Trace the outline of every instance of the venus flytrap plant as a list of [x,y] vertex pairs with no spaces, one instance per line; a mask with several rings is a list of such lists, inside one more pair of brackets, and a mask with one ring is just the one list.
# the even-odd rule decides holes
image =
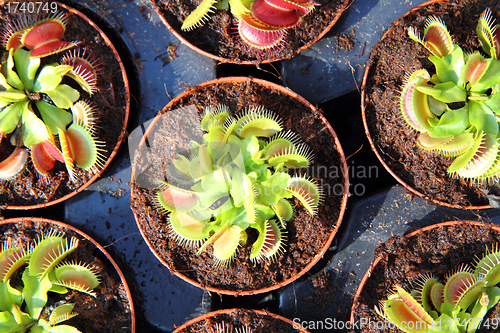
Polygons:
[[279,45],[282,41],[286,34],[287,29],[296,26],[314,7],[320,5],[312,0],[203,0],[198,6],[185,20],[181,28],[188,31],[201,26],[209,19],[208,15],[216,9],[225,9],[229,6],[232,14],[236,19],[238,32],[242,41],[251,48],[258,49],[271,49]]
[[168,182],[160,181],[162,187],[157,193],[157,204],[160,209],[169,213],[168,222],[169,233],[180,245],[198,248],[199,254],[212,244],[214,256],[220,265],[229,264],[240,246],[247,242],[247,228],[254,228],[259,234],[252,246],[250,260],[255,261],[271,260],[284,251],[285,231],[286,223],[294,217],[294,210],[288,199],[297,198],[310,214],[314,216],[323,193],[315,181],[299,176],[288,175],[288,169],[306,167],[311,163],[312,154],[307,146],[292,132],[283,132],[281,122],[273,113],[261,107],[249,107],[237,118],[233,117],[226,106],[208,106],[201,120],[201,127],[205,132],[202,144],[192,141],[188,156],[178,154],[166,171]]
[[418,279],[416,283],[417,287],[408,292],[400,286],[394,286],[394,291],[387,299],[380,302],[380,307],[375,308],[377,313],[394,324],[405,332],[454,333],[476,332],[487,312],[500,301],[500,288],[496,286],[500,281],[500,253],[497,243],[491,250],[488,249],[481,259],[477,261],[474,269],[467,265],[463,265],[449,275],[444,285],[437,278],[427,274]]
[[56,231],[52,231],[38,238],[34,245],[25,247],[17,246],[7,242],[2,245],[0,253],[0,312],[0,328],[1,332],[62,333],[75,333],[80,331],[73,327],[62,323],[78,315],[72,312],[75,304],[65,303],[56,306],[49,312],[44,310],[47,304],[49,292],[65,294],[71,289],[88,294],[95,297],[94,289],[100,284],[97,272],[89,265],[73,262],[63,262],[64,258],[78,247],[78,240],[74,238],[68,239]]
[[488,8],[482,14],[477,25],[476,32],[481,43],[484,54],[478,51],[466,52],[459,46],[454,43],[444,23],[436,17],[432,17],[427,20],[423,39],[411,26],[408,30],[409,37],[421,44],[432,54],[428,59],[434,64],[435,73],[431,75],[425,68],[413,72],[406,80],[401,94],[400,105],[402,114],[407,124],[415,130],[420,132],[417,143],[420,148],[455,158],[447,171],[452,175],[478,181],[496,178],[500,171],[499,139],[500,103],[500,25],[495,25],[491,12]]
[[11,19],[2,32],[2,42],[7,52],[1,65],[0,80],[0,132],[2,136],[10,135],[11,142],[16,148],[8,158],[0,163],[0,180],[8,181],[17,177],[24,168],[29,155],[35,171],[43,183],[47,183],[49,174],[57,161],[65,163],[70,179],[75,181],[75,166],[87,171],[96,172],[103,165],[102,144],[95,135],[95,111],[90,103],[80,98],[80,92],[69,84],[71,80],[90,96],[96,92],[96,81],[100,66],[95,58],[86,50],[76,50],[66,51],[59,63],[42,61],[42,58],[67,50],[79,44],[77,41],[69,42],[62,40],[66,24],[66,14],[58,13],[45,18],[25,16],[17,20]]

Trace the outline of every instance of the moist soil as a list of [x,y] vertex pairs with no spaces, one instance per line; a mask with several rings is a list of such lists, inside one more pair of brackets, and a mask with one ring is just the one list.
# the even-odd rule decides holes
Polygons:
[[290,58],[297,54],[304,46],[312,42],[326,30],[332,22],[338,19],[346,7],[348,1],[340,0],[315,0],[319,5],[307,15],[303,19],[296,27],[290,29],[282,44],[269,51],[263,51],[257,52],[249,50],[246,44],[241,41],[237,30],[236,19],[230,14],[230,10],[216,10],[210,14],[210,18],[203,27],[192,30],[188,32],[179,30],[185,19],[199,4],[201,0],[153,0],[159,9],[159,14],[163,16],[173,29],[194,46],[213,55],[238,63],[247,61],[258,63],[266,61],[273,61]]
[[[106,44],[97,31],[84,20],[75,14],[68,14],[66,29],[63,40],[70,41],[79,40],[83,46],[89,49],[94,57],[98,59],[101,64],[102,71],[97,83],[97,92],[91,96],[80,88],[72,79],[65,79],[64,83],[69,84],[80,92],[80,100],[92,101],[98,118],[96,122],[97,128],[96,132],[97,140],[104,142],[103,151],[103,160],[107,161],[120,139],[126,115],[127,96],[120,66],[112,51]],[[64,164],[56,161],[55,167],[51,170],[47,184],[43,183],[34,170],[31,162],[27,163],[24,171],[15,179],[8,182],[0,182],[0,207],[6,207],[6,205],[25,206],[46,203],[62,197],[78,189],[90,180],[96,174],[91,171],[85,171],[75,166],[77,182],[73,182],[70,180]],[[14,148],[9,142],[9,137],[2,139],[0,146],[0,161],[8,157]],[[47,62],[59,61],[64,51],[56,56],[43,58],[40,68]],[[8,14],[4,11],[0,11],[0,25],[4,25]],[[60,5],[58,10],[66,12]]]
[[21,246],[35,243],[41,234],[46,234],[52,230],[63,233],[66,238],[76,237],[79,241],[78,247],[64,259],[64,262],[75,262],[88,264],[98,272],[100,283],[94,290],[96,294],[95,298],[87,294],[71,290],[67,294],[62,295],[51,292],[48,293],[49,298],[46,306],[42,312],[41,317],[47,319],[57,302],[71,303],[75,305],[73,312],[79,315],[63,323],[75,327],[83,333],[106,332],[131,332],[131,312],[126,290],[118,274],[111,263],[100,250],[89,241],[72,231],[56,225],[45,222],[33,221],[26,219],[25,221],[0,225],[0,243],[10,240],[14,244]]
[[422,36],[426,19],[432,15],[436,15],[445,22],[456,44],[460,45],[465,51],[473,51],[481,49],[475,30],[480,14],[488,7],[492,8],[493,16],[500,20],[500,4],[495,0],[464,1],[445,1],[418,9],[409,15],[394,22],[390,27],[385,37],[374,46],[367,66],[370,66],[365,88],[366,122],[375,146],[383,160],[395,174],[407,184],[430,199],[462,206],[476,206],[485,205],[489,203],[484,191],[484,185],[450,177],[446,171],[453,159],[422,150],[416,145],[417,133],[408,126],[401,115],[399,107],[399,99],[404,77],[418,69],[425,68],[431,73],[435,73],[434,65],[426,58],[431,54],[423,47],[409,38],[406,29],[411,26],[416,27]]
[[[358,300],[354,305],[354,320],[359,323],[363,320],[371,322],[373,326],[366,325],[361,332],[402,332],[398,329],[389,329],[386,324],[385,329],[378,329],[383,327],[383,320],[374,310],[375,306],[379,306],[379,301],[387,298],[395,284],[405,287],[422,275],[431,274],[443,283],[446,282],[446,278],[450,273],[455,271],[462,265],[469,265],[473,267],[477,259],[482,257],[487,248],[491,250],[493,246],[497,246],[500,239],[500,233],[492,228],[463,223],[450,226],[439,227],[410,237],[398,236],[393,236],[386,242],[378,246],[375,252],[376,257],[381,257],[380,261],[376,266],[362,291]],[[491,319],[493,317],[500,318],[500,308],[498,304],[485,316]],[[484,327],[477,332],[492,332]]]
[[260,314],[250,310],[238,309],[230,313],[224,314],[219,314],[197,322],[177,332],[180,333],[214,333],[216,325],[225,325],[226,329],[224,332],[235,332],[235,329],[238,329],[242,332],[248,332],[243,328],[247,327],[250,328],[252,333],[266,333],[270,332],[291,333],[303,332],[296,329],[293,325],[283,321],[270,315]]
[[187,150],[190,133],[182,130],[187,126],[175,123],[162,125],[152,138],[148,138],[150,146],[148,152],[136,155],[133,166],[136,170],[144,170],[132,183],[131,205],[140,229],[150,243],[157,256],[166,262],[171,272],[179,272],[205,286],[237,291],[259,289],[271,286],[291,278],[309,264],[325,245],[331,233],[338,229],[344,179],[340,162],[340,156],[333,138],[320,117],[305,105],[288,96],[248,79],[244,83],[228,84],[216,84],[200,88],[182,99],[169,110],[182,106],[194,105],[200,114],[206,105],[226,104],[234,114],[251,105],[261,105],[274,112],[283,120],[284,130],[290,129],[299,134],[302,139],[314,152],[314,161],[306,173],[324,186],[324,199],[318,208],[318,213],[312,218],[298,201],[293,202],[296,217],[287,223],[285,252],[271,262],[252,263],[249,258],[251,246],[257,235],[250,233],[247,244],[241,248],[231,264],[226,267],[219,267],[212,254],[212,246],[198,256],[195,249],[179,245],[168,235],[167,224],[167,215],[156,208],[155,201],[157,189],[142,188],[137,184],[144,184],[153,179],[163,179],[165,165],[175,157],[175,153],[165,153],[172,147],[183,147]]

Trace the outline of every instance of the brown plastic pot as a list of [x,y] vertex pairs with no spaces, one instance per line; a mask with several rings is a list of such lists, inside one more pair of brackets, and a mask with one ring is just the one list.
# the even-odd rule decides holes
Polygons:
[[[207,87],[215,85],[226,85],[230,86],[240,84],[240,89],[246,89],[243,87],[262,87],[266,92],[281,94],[295,100],[302,105],[314,115],[315,125],[321,124],[319,131],[325,132],[336,147],[343,180],[339,185],[343,192],[337,196],[342,199],[334,199],[340,201],[339,216],[330,220],[334,221],[327,240],[321,247],[321,251],[315,254],[311,261],[296,274],[284,280],[264,288],[248,290],[232,290],[202,284],[187,276],[184,272],[172,267],[161,254],[150,238],[151,236],[168,238],[163,230],[158,230],[164,223],[153,227],[149,224],[152,218],[156,218],[160,213],[155,211],[155,207],[137,207],[131,206],[138,226],[142,236],[155,256],[175,275],[193,285],[208,291],[220,294],[237,295],[249,295],[268,292],[284,286],[294,281],[303,275],[319,261],[329,247],[340,225],[346,207],[349,185],[348,178],[346,161],[339,141],[333,129],[326,119],[316,108],[303,98],[290,90],[276,84],[259,79],[243,77],[227,77],[206,82],[197,86],[190,90],[181,94],[169,103],[150,124],[139,145],[138,151],[145,146],[145,138],[148,138],[148,148],[154,140],[151,134],[161,115],[170,108],[189,96],[195,95]],[[131,199],[145,195],[136,181],[137,166],[140,154],[137,154],[133,163],[131,181]],[[321,216],[320,221],[327,221],[329,216]],[[145,222],[150,230],[145,230],[141,222]],[[233,101],[235,103],[242,109],[241,102]],[[287,120],[285,115],[283,119],[286,128]],[[297,133],[305,140],[306,139],[301,133]],[[143,214],[151,214],[146,218]],[[236,111],[231,107],[232,112]],[[327,196],[324,201],[328,201]],[[159,242],[156,237],[155,242]]]
[[[460,224],[466,224],[473,225],[486,228],[490,228],[496,232],[500,233],[500,226],[495,224],[488,224],[483,222],[464,220],[458,220],[454,221],[450,221],[439,223],[421,228],[407,234],[403,237],[409,238],[421,234],[431,232],[435,229],[448,226],[452,226]],[[355,318],[355,309],[359,298],[367,282],[383,257],[379,256],[374,259],[372,264],[363,277],[354,296],[353,300],[353,304],[351,308],[350,321],[354,324]],[[470,263],[477,260],[479,254],[471,253]]]
[[[130,324],[131,322],[130,332],[134,333],[136,327],[134,306],[130,290],[124,276],[119,267],[113,259],[101,245],[92,238],[80,230],[70,225],[60,222],[44,218],[28,217],[24,217],[20,218],[13,218],[0,221],[0,227],[6,227],[11,229],[18,223],[35,223],[40,225],[32,229],[39,234],[41,227],[49,229],[55,229],[63,231],[63,232],[68,231],[77,235],[80,242],[83,241],[90,243],[94,247],[109,261],[109,263],[103,262],[104,266],[112,267],[116,272],[120,280],[115,282],[121,282],[122,288],[119,289],[124,292],[125,296],[121,293],[119,297],[126,297],[126,301],[128,302],[130,310]],[[110,297],[115,297],[111,293]],[[9,228],[10,224],[12,227]]]
[[[389,173],[402,185],[408,190],[414,194],[436,204],[448,207],[462,209],[486,209],[492,207],[489,205],[473,205],[467,206],[445,202],[431,197],[430,195],[415,188],[402,179],[401,173],[395,171],[387,164],[386,160],[390,158],[385,155],[387,154],[379,148],[371,135],[366,114],[370,99],[368,95],[366,87],[372,68],[373,53],[367,63],[362,84],[361,101],[362,117],[366,135],[367,135],[371,148],[380,162]],[[424,3],[405,14],[400,18],[404,18],[414,13],[423,7],[428,6],[442,2],[442,0],[433,0]],[[391,30],[392,26],[391,26],[382,37],[378,44],[385,40]],[[414,131],[408,127],[408,131]],[[376,112],[382,112],[377,110],[376,110]]]
[[[289,319],[266,311],[259,310],[245,309],[240,309],[234,308],[232,309],[227,309],[219,310],[211,312],[204,314],[192,319],[176,329],[175,329],[173,333],[181,333],[185,329],[189,327],[198,323],[201,323],[206,320],[211,320],[215,321],[216,318],[222,316],[226,315],[230,315],[241,316],[241,314],[248,316],[257,316],[262,317],[269,320],[278,320],[290,325],[291,331],[303,333],[309,333],[306,329],[300,327]],[[266,330],[254,331],[257,332],[263,332],[261,331],[270,332],[266,327]],[[254,329],[253,326],[249,328]],[[217,323],[221,323],[218,320]]]
[[[176,21],[175,24],[165,17],[158,5],[159,0],[152,0],[153,7],[162,21],[168,29],[173,34],[184,44],[200,54],[211,58],[220,63],[231,63],[251,65],[252,64],[266,63],[283,60],[285,58],[273,57],[269,55],[272,51],[268,52],[262,61],[257,59],[253,60],[243,60],[226,58],[216,54],[211,53],[197,46],[196,46],[185,37],[184,37],[187,33],[180,30],[181,23]],[[308,41],[299,48],[293,51],[293,54],[289,58],[294,56],[308,48],[322,38],[336,23],[347,8],[350,1],[348,0],[341,0],[341,3],[337,12],[328,26],[323,29],[314,39]],[[232,40],[235,41],[239,38],[236,28],[232,26],[227,28],[229,34],[235,34]],[[314,8],[314,10],[307,15],[314,15],[316,11],[321,11],[321,6]],[[242,48],[236,45],[235,48]]]
[[[121,73],[121,78],[123,82],[125,99],[121,118],[124,120],[119,120],[122,124],[122,128],[117,141],[112,150],[108,153],[106,153],[106,159],[103,167],[86,182],[75,190],[67,194],[63,195],[55,196],[55,198],[51,198],[46,202],[38,204],[30,204],[26,205],[8,204],[0,203],[0,209],[24,210],[42,208],[59,203],[72,197],[85,189],[97,179],[108,166],[114,157],[116,155],[121,144],[124,139],[126,126],[127,126],[130,108],[130,92],[129,83],[125,68],[117,51],[110,40],[98,26],[84,14],[77,10],[63,3],[55,2],[59,11],[62,8],[69,13],[77,16],[84,20],[89,25],[94,28],[106,44],[115,61],[119,65]],[[110,81],[111,90],[114,95],[116,92],[112,82],[103,75],[99,76],[101,81]],[[96,125],[104,127],[104,123],[99,123]],[[102,67],[106,68],[106,64],[104,62]],[[69,36],[65,36],[66,41]],[[100,105],[95,104],[98,108]],[[117,119],[113,119],[113,121],[117,121]]]

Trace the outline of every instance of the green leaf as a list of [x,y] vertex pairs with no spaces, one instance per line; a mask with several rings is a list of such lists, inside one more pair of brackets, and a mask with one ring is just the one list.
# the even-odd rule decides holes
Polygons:
[[481,78],[476,84],[472,85],[471,90],[475,92],[482,92],[486,91],[496,85],[500,83],[500,60],[495,59],[491,59],[491,63],[485,73]]
[[[13,57],[14,53],[13,49],[11,49],[8,56],[6,66],[6,76],[7,74],[6,80],[10,85],[18,90],[24,91],[25,87],[25,86],[22,81],[14,70],[14,61]],[[25,59],[19,60],[20,66],[18,67],[22,67],[24,65],[22,61]],[[25,50],[19,49],[20,52],[26,52]],[[16,62],[17,64],[17,60],[16,58]]]
[[34,83],[33,92],[47,92],[53,90],[61,83],[63,76],[71,70],[73,66],[65,65],[47,65],[42,68]]
[[35,144],[41,143],[49,139],[50,135],[46,126],[43,121],[36,116],[33,111],[29,109],[29,104],[26,103],[24,109],[22,113],[22,122],[24,127],[23,132],[23,141],[25,146],[29,147]]
[[0,100],[4,101],[6,103],[11,103],[20,102],[28,99],[25,93],[21,91],[15,90],[10,90],[8,91],[4,91],[0,92]]
[[21,306],[23,300],[22,295],[20,291],[16,289],[11,287],[9,281],[0,281],[0,311],[10,311],[14,304]]
[[231,13],[236,17],[241,18],[241,16],[250,12],[252,1],[246,0],[229,0],[230,10],[231,8]]
[[47,292],[51,289],[52,285],[48,276],[46,276],[39,281],[37,276],[29,276],[27,268],[23,273],[22,278],[24,285],[23,292],[22,292],[26,303],[28,312],[32,318],[38,319],[43,308],[47,302]]
[[[440,101],[445,103],[462,102],[466,101],[467,97],[466,91],[452,82],[443,83],[437,84],[432,88],[433,93],[428,93],[436,99]],[[422,89],[425,87],[417,87],[418,90],[425,93]]]
[[34,86],[34,81],[36,73],[40,65],[40,58],[31,58],[30,55],[31,53],[22,49],[19,49],[14,52],[14,59],[16,64],[16,68],[17,72],[25,87],[29,92],[33,92]]
[[493,112],[498,116],[500,116],[500,93],[496,93],[496,94],[491,95],[488,100],[483,103],[490,107]]
[[14,317],[11,312],[0,312],[0,331],[3,332],[24,332],[25,329],[23,325],[17,323]]
[[262,222],[272,218],[275,216],[275,211],[274,213],[273,209],[266,205],[260,204],[254,204],[254,207],[259,220]]
[[218,169],[203,176],[201,180],[201,186],[206,192],[224,194],[228,194],[232,184],[232,181],[227,170],[221,167],[218,168]]
[[461,69],[465,64],[463,52],[461,48],[457,46],[455,46],[452,52],[448,55],[444,57],[430,56],[429,59],[435,66],[436,70],[436,74],[440,81],[441,82],[451,82],[462,85],[465,84],[460,80],[461,73]]
[[485,133],[494,135],[495,137],[499,131],[498,123],[495,114],[487,108],[481,103],[471,101],[468,103],[469,107],[469,122],[479,130],[483,130]]
[[20,324],[24,326],[26,326],[34,322],[34,320],[26,313],[21,311],[20,306],[16,304],[12,306],[11,313],[13,314],[14,318],[18,324]]
[[61,84],[54,89],[49,91],[44,91],[51,99],[57,107],[64,109],[68,109],[79,99],[80,95],[78,91],[65,84]]
[[240,207],[240,208],[235,209],[236,213],[231,223],[231,224],[239,227],[244,230],[248,228],[250,224],[248,216],[246,211],[244,207]]
[[462,133],[470,126],[469,121],[469,116],[467,108],[465,107],[455,110],[450,110],[444,113],[437,124],[432,131],[429,131],[429,136],[437,138],[454,136],[458,135]]
[[446,314],[441,314],[441,316],[436,320],[434,325],[433,325],[428,329],[428,333],[460,333],[456,321],[451,317]]
[[13,87],[12,87],[8,84],[6,79],[4,75],[1,72],[0,75],[0,88],[3,88],[0,90],[13,90]]
[[46,332],[55,333],[80,333],[82,332],[72,326],[66,325],[59,325],[51,327],[46,327],[44,328]]
[[72,114],[69,112],[47,103],[44,101],[39,101],[34,103],[37,107],[44,122],[49,128],[52,134],[56,135],[58,132],[57,128],[61,128],[62,130],[66,130],[67,125],[73,120]]
[[271,206],[275,204],[282,198],[287,197],[288,193],[286,189],[290,176],[286,173],[275,173],[266,181],[261,183],[261,191],[260,196],[261,202]]
[[28,103],[28,101],[24,101],[26,102],[14,103],[12,104],[2,111],[0,113],[0,133],[4,133],[8,134],[14,131],[20,119],[22,114]]
[[254,195],[253,190],[252,183],[249,177],[237,168],[234,168],[232,176],[232,186],[230,192],[233,199],[234,205],[237,207],[241,207],[245,198],[249,197]]

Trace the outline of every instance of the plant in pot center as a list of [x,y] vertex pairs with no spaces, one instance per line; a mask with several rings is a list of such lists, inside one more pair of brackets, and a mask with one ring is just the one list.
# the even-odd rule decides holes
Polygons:
[[496,286],[500,281],[500,254],[497,243],[491,251],[487,251],[480,260],[476,263],[475,268],[465,265],[458,267],[450,273],[444,285],[431,275],[425,275],[412,284],[418,286],[409,292],[398,285],[394,286],[395,293],[389,295],[387,300],[382,300],[377,311],[380,315],[394,323],[405,332],[475,332],[483,320],[486,313],[500,301],[500,288]]
[[164,189],[157,191],[158,205],[169,213],[169,226],[171,234],[181,245],[192,246],[202,243],[199,253],[212,244],[214,257],[222,264],[231,262],[239,246],[245,244],[247,240],[246,228],[256,229],[259,235],[253,244],[250,256],[251,260],[271,260],[283,250],[284,234],[283,229],[294,214],[292,206],[287,199],[294,197],[300,201],[311,215],[315,213],[321,198],[321,189],[315,182],[299,176],[290,176],[287,171],[290,168],[306,168],[312,158],[309,148],[301,142],[295,133],[288,131],[283,134],[281,122],[273,113],[259,106],[250,106],[237,118],[231,116],[230,111],[226,106],[207,106],[200,124],[205,132],[203,136],[203,143],[191,142],[191,149],[188,156],[178,155],[171,166],[167,169],[167,182],[162,182]]
[[[131,206],[141,233],[155,255],[175,275],[201,288],[227,294],[253,294],[275,289],[296,279],[312,267],[326,251],[340,223],[347,197],[347,180],[343,172],[345,164],[338,140],[326,120],[306,101],[281,87],[259,79],[234,77],[215,80],[199,85],[174,99],[153,121],[144,135],[140,134],[132,171]],[[244,111],[235,115],[230,112]]]
[[291,58],[317,41],[328,32],[337,21],[347,6],[348,1],[342,0],[327,1],[321,0],[295,0],[291,1],[283,0],[203,0],[159,0],[153,2],[155,8],[165,25],[184,43],[195,50],[218,61],[245,64],[256,64]]
[[[67,303],[55,306],[46,317],[42,315],[48,298],[48,292],[63,294],[68,293],[70,289],[86,293],[95,297],[93,289],[99,285],[98,275],[89,264],[70,262],[61,262],[67,255],[78,248],[78,239],[74,238],[68,239],[54,231],[39,238],[36,244],[23,247],[15,246],[9,243],[3,243],[0,255],[0,271],[2,272],[0,286],[3,296],[0,302],[0,326],[3,332],[25,332],[29,331],[33,333],[52,332],[81,332],[70,325],[61,324],[78,314],[72,312],[75,304]],[[14,273],[21,276],[22,286],[12,286]],[[19,273],[24,266],[24,272]]]
[[[492,15],[486,14],[485,9],[493,4],[483,0],[461,1],[451,4],[445,1],[432,1],[414,9],[393,23],[385,34],[372,50],[363,81],[362,104],[364,126],[372,148],[383,165],[401,184],[414,193],[438,204],[461,208],[485,208],[494,203],[494,198],[488,194],[487,181],[495,175],[494,160],[489,158],[494,152],[498,123],[496,119],[498,92],[498,61],[495,49],[499,31],[494,22]],[[497,13],[499,5],[495,5],[490,12]]]
[[498,247],[500,232],[498,225],[472,221],[447,221],[415,230],[403,236],[393,236],[384,243],[380,244],[375,252],[376,258],[362,280],[354,297],[350,321],[354,322],[363,320],[366,324],[361,326],[363,332],[371,332],[377,327],[380,332],[468,332],[487,332],[498,329],[498,323],[500,293],[498,273],[500,266]]
[[40,333],[45,332],[135,332],[134,308],[132,302],[130,291],[120,269],[106,251],[92,239],[80,231],[66,224],[41,218],[16,218],[0,221],[1,242],[0,263],[0,331],[9,333],[20,332]]
[[59,63],[50,62],[42,65],[44,58],[75,47],[79,42],[67,42],[62,40],[66,23],[66,14],[57,13],[44,19],[31,18],[17,21],[10,21],[3,33],[4,46],[8,52],[3,61],[0,76],[0,133],[2,137],[10,134],[10,142],[16,148],[9,157],[0,163],[0,180],[5,181],[20,177],[28,159],[28,152],[34,169],[42,183],[47,183],[49,174],[57,161],[64,163],[71,179],[75,178],[74,170],[75,166],[95,172],[101,167],[103,162],[98,140],[95,135],[95,114],[90,103],[80,98],[80,91],[61,81],[69,77],[91,96],[96,90],[98,63],[85,49],[69,51],[63,55]]
[[273,48],[278,46],[286,35],[287,29],[296,26],[302,19],[306,15],[310,13],[313,9],[318,4],[311,0],[304,1],[272,0],[232,0],[228,1],[204,0],[200,4],[185,20],[180,30],[188,31],[202,25],[204,21],[209,19],[208,13],[216,9],[225,9],[229,6],[232,15],[236,18],[237,28],[239,36],[246,46],[250,48],[249,51],[253,49],[259,49],[264,50]]
[[499,128],[498,117],[500,110],[500,25],[495,25],[491,10],[487,8],[481,16],[476,29],[485,56],[478,51],[469,53],[454,43],[444,23],[435,17],[428,18],[423,40],[411,27],[408,31],[410,37],[428,49],[431,54],[429,60],[434,64],[436,73],[431,75],[426,69],[417,70],[408,78],[401,94],[401,111],[406,123],[419,132],[417,144],[421,148],[455,158],[447,171],[460,177],[476,180],[482,180],[496,177],[500,171],[499,146]]
[[[50,205],[63,201],[85,188],[97,178],[115,155],[123,138],[130,104],[128,82],[124,67],[115,48],[99,27],[82,13],[61,3],[54,2],[47,6],[41,6],[39,15],[25,13],[19,8],[26,8],[27,2],[20,2],[15,6],[5,2],[0,8],[2,55],[0,67],[0,203],[4,209],[27,209]],[[103,67],[109,71],[108,80],[100,78]]]

